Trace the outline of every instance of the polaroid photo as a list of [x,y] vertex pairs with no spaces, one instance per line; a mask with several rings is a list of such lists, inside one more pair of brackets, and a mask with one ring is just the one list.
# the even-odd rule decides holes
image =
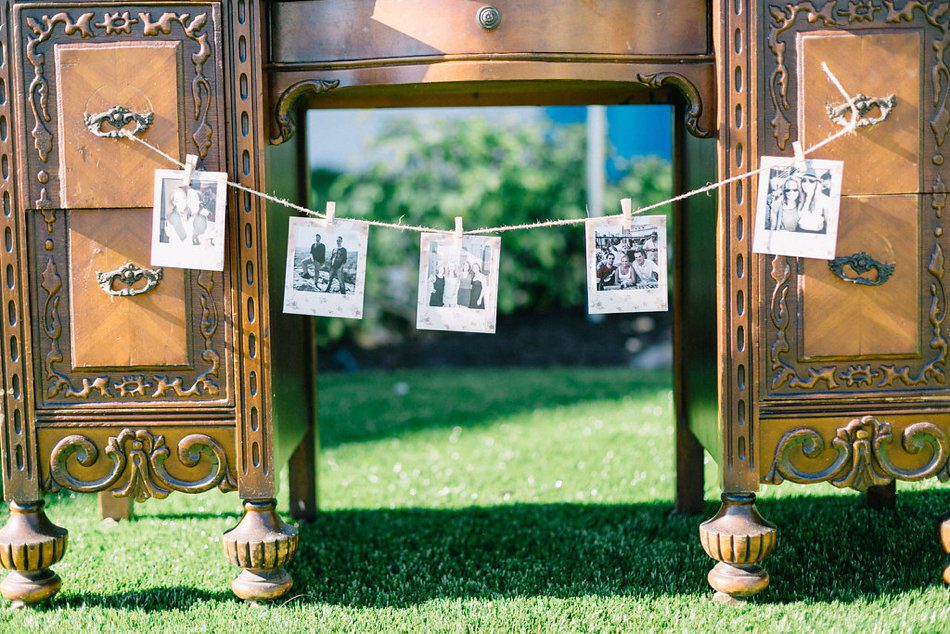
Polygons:
[[632,218],[629,230],[624,230],[624,218],[620,216],[594,218],[586,221],[586,239],[588,294],[588,311],[594,314],[666,311],[668,307],[668,282],[666,217],[661,215],[651,216],[637,216]]
[[763,170],[760,174],[753,241],[753,252],[758,253],[830,260],[835,257],[842,178],[843,162],[827,160],[807,160],[798,165],[792,157],[765,157],[760,160]]
[[226,211],[227,199],[227,174],[222,172],[194,172],[190,183],[184,182],[184,171],[155,169],[154,199],[152,229],[151,264],[155,266],[220,271],[224,269]]
[[289,226],[283,312],[293,314],[360,319],[363,315],[366,263],[368,240],[368,225],[364,222],[338,219],[331,222],[324,219],[301,217],[290,217]]
[[424,233],[421,238],[421,249],[417,317],[417,329],[488,333],[494,333],[496,328],[497,302],[501,239],[497,237],[467,236],[458,237],[450,234]]

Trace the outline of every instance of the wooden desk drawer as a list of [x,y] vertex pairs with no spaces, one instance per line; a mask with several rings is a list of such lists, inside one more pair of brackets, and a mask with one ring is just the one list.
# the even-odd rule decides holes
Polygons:
[[[221,145],[223,118],[222,61],[216,52],[220,50],[220,21],[218,4],[190,3],[186,5],[104,3],[96,6],[31,4],[14,6],[14,41],[25,61],[16,70],[17,96],[20,100],[21,178],[21,201],[24,209],[73,209],[151,207],[154,169],[170,165],[148,149],[125,139],[97,136],[90,127],[104,134],[117,132],[111,121],[126,120],[121,129],[133,130],[141,123],[140,137],[181,160],[187,152],[198,155],[201,169],[222,170],[225,164]],[[126,108],[130,114],[106,118],[117,107]]]
[[[677,0],[676,4],[644,0],[605,0],[594,3],[580,0],[502,0],[481,2],[469,0],[314,0],[273,3],[270,31],[281,36],[272,40],[271,61],[277,63],[322,63],[355,60],[480,55],[511,53],[632,56],[699,55],[710,53],[706,4],[703,0]],[[489,4],[499,9],[500,21],[492,31],[481,27],[477,19],[477,12]]]
[[151,214],[150,209],[122,210],[97,209],[32,213],[29,239],[32,302],[37,308],[33,322],[36,398],[38,407],[59,408],[64,406],[101,405],[119,406],[224,404],[231,403],[227,273],[151,267],[149,263]]
[[859,133],[841,138],[820,150],[820,158],[845,161],[842,195],[855,195],[921,192],[921,128],[920,103],[925,97],[922,90],[922,36],[917,30],[889,31],[875,30],[858,34],[845,32],[801,34],[798,41],[801,77],[799,83],[799,120],[806,148],[819,142],[840,130],[851,117],[849,109],[836,123],[828,112],[829,107],[842,108],[846,101],[821,68],[823,61],[837,77],[848,83],[847,90],[879,101],[869,109],[866,116],[875,118],[890,109],[885,119],[877,125],[861,128]]
[[767,306],[765,328],[768,377],[766,388],[771,395],[819,394],[852,398],[855,392],[888,392],[914,390],[945,390],[948,343],[943,325],[946,319],[945,256],[950,245],[940,222],[946,197],[941,195],[843,197],[837,250],[842,260],[836,272],[828,261],[779,257],[771,258],[769,281],[771,293]]

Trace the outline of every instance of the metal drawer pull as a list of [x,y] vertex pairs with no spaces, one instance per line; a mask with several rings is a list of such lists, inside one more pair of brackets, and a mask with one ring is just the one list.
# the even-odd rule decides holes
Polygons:
[[[96,272],[98,285],[109,295],[128,297],[146,294],[156,288],[163,277],[163,268],[153,270],[143,269],[130,262],[111,272]],[[147,280],[143,288],[133,288],[133,285],[143,279]],[[115,282],[120,282],[126,286],[117,290],[112,287]]]
[[477,12],[476,17],[477,21],[482,28],[486,30],[492,30],[498,27],[500,23],[501,17],[499,9],[493,6],[482,6]]
[[[107,138],[120,138],[124,127],[130,123],[135,122],[135,128],[130,131],[133,136],[143,132],[152,124],[154,116],[152,112],[141,114],[133,112],[125,106],[117,105],[104,112],[93,114],[83,113],[85,125],[94,135]],[[102,130],[103,123],[108,123],[112,129]]]
[[[865,252],[859,252],[849,256],[838,257],[828,262],[829,266],[836,276],[845,281],[859,285],[876,286],[884,284],[894,272],[896,265],[880,263]],[[858,275],[853,277],[847,275],[844,271],[846,264]],[[864,274],[870,272],[873,268],[877,273],[876,279],[863,277]]]
[[[896,105],[896,97],[892,95],[882,98],[871,98],[859,92],[854,98],[854,104],[860,117],[857,121],[857,127],[871,126],[883,122],[890,114]],[[827,112],[832,121],[841,126],[850,125],[851,117],[851,106],[847,103],[836,105],[826,105]],[[875,117],[867,117],[876,107],[880,113]]]

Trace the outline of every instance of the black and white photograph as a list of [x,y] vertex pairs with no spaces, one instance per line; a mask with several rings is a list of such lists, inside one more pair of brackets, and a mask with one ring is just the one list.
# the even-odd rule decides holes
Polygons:
[[185,183],[183,171],[155,169],[155,187],[152,228],[151,264],[155,266],[220,271],[224,269],[225,227],[225,215],[227,200],[227,175],[222,172],[194,172],[190,183]]
[[285,313],[359,319],[363,316],[368,227],[364,222],[339,219],[331,221],[316,218],[290,217],[283,309]]
[[499,237],[465,236],[459,237],[448,234],[422,234],[421,245],[417,325],[418,329],[495,333],[496,324],[498,279],[501,241]]
[[835,252],[843,165],[841,161],[809,160],[799,163],[789,157],[762,157],[761,166],[765,169],[760,173],[753,248],[753,252],[830,260],[835,257]]
[[668,307],[667,293],[668,281],[666,231],[666,217],[658,215],[632,217],[629,229],[625,229],[623,216],[615,216],[590,219],[586,224],[588,280],[588,309],[591,314],[665,311]]

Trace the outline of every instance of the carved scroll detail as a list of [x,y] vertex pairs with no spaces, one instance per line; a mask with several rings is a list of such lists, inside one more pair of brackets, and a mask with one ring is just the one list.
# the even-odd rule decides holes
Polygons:
[[108,390],[108,377],[100,376],[93,379],[84,378],[80,389],[75,389],[67,375],[57,368],[57,364],[62,363],[64,358],[60,345],[62,333],[62,324],[59,311],[60,295],[62,288],[62,280],[52,256],[50,256],[42,273],[40,286],[46,293],[42,324],[50,343],[50,348],[45,357],[49,384],[47,388],[47,397],[52,398],[62,391],[66,397],[82,399],[87,399],[95,390],[102,398],[112,398],[113,394]]
[[306,95],[315,95],[329,92],[339,86],[339,80],[306,80],[294,84],[282,93],[277,101],[274,111],[275,121],[279,134],[270,138],[270,144],[278,145],[289,140],[295,132],[296,124],[294,117],[294,108],[299,99]]
[[809,368],[807,380],[800,378],[794,367],[783,358],[791,350],[787,336],[787,331],[790,321],[790,314],[786,306],[791,268],[785,256],[774,256],[772,263],[772,278],[776,284],[772,294],[769,316],[778,333],[770,348],[771,369],[774,373],[770,387],[774,390],[787,383],[790,388],[812,389],[824,381],[829,389],[835,389],[839,387],[836,377],[837,370],[835,366],[829,366],[818,369]]
[[91,439],[81,435],[71,435],[59,440],[50,454],[50,475],[46,485],[47,490],[54,491],[60,487],[79,492],[94,492],[109,489],[115,497],[130,497],[139,503],[152,497],[163,499],[173,491],[188,493],[200,493],[216,487],[225,492],[236,489],[236,482],[223,447],[215,439],[203,434],[190,434],[179,441],[177,448],[178,459],[186,468],[197,468],[205,455],[210,463],[207,474],[194,480],[180,480],[167,471],[165,464],[170,455],[164,435],[156,435],[146,430],[123,429],[117,436],[109,437],[104,453],[112,463],[109,473],[96,480],[84,480],[69,471],[69,458],[74,455],[79,466],[90,467],[98,460],[99,450]]
[[821,23],[827,27],[838,25],[835,16],[836,0],[828,1],[819,11],[813,2],[788,3],[783,6],[770,6],[770,17],[767,44],[775,58],[776,66],[769,78],[768,89],[771,102],[775,112],[770,122],[772,134],[781,150],[785,150],[787,144],[791,137],[791,123],[785,113],[791,109],[788,99],[788,70],[785,63],[786,43],[779,40],[782,34],[794,25],[799,15],[804,13],[809,24]]
[[211,396],[219,394],[219,387],[215,381],[220,365],[220,355],[215,351],[213,338],[217,329],[218,323],[217,309],[213,295],[214,281],[212,273],[205,271],[197,271],[196,285],[200,291],[199,300],[201,311],[200,332],[204,341],[204,349],[201,354],[201,359],[208,364],[207,369],[197,376],[193,384],[185,389],[182,378],[171,379],[167,376],[154,376],[157,384],[152,397],[157,398],[164,396],[171,389],[177,396],[183,398],[197,396],[204,394]]
[[911,481],[921,480],[936,476],[942,481],[950,480],[950,440],[938,426],[929,422],[920,422],[909,425],[901,435],[901,450],[915,456],[924,452],[925,461],[914,468],[904,469],[893,464],[890,453],[894,448],[894,439],[890,423],[881,421],[872,416],[865,416],[837,429],[831,444],[837,454],[832,462],[813,471],[800,468],[791,460],[796,448],[800,448],[802,457],[822,463],[827,463],[827,458],[822,458],[826,448],[825,441],[816,430],[801,426],[784,434],[776,447],[772,465],[764,480],[768,483],[779,484],[786,480],[798,483],[812,483],[830,481],[835,487],[866,491],[869,487],[888,484],[896,479]]
[[702,97],[698,89],[684,76],[676,73],[666,72],[668,73],[644,74],[638,74],[637,81],[652,88],[658,88],[664,86],[673,86],[687,99],[688,108],[685,114],[685,124],[688,130],[696,137],[707,138],[713,136],[715,131],[706,130],[701,126],[700,121],[703,111]]
[[26,50],[26,58],[32,67],[34,75],[27,90],[29,103],[35,124],[31,132],[34,142],[34,148],[42,162],[46,162],[52,149],[52,131],[49,125],[52,119],[49,110],[49,83],[44,73],[45,55],[38,51],[38,47],[52,36],[58,24],[62,24],[66,35],[80,34],[81,38],[93,38],[94,34],[90,26],[90,21],[93,17],[93,13],[83,13],[75,22],[68,12],[61,12],[51,16],[43,16],[40,20],[41,24],[28,17],[25,23],[35,36],[28,39]]
[[186,37],[198,44],[198,51],[190,56],[195,69],[195,76],[192,82],[192,90],[195,108],[194,119],[197,123],[192,139],[197,149],[199,158],[205,159],[212,144],[213,131],[208,122],[208,117],[212,102],[211,97],[212,93],[210,84],[204,73],[204,65],[211,56],[211,48],[208,42],[208,34],[202,32],[207,24],[207,14],[199,14],[192,19],[189,13],[180,14],[169,12],[164,13],[154,22],[150,12],[140,12],[139,16],[143,24],[143,36],[170,35],[173,21],[180,24]]

